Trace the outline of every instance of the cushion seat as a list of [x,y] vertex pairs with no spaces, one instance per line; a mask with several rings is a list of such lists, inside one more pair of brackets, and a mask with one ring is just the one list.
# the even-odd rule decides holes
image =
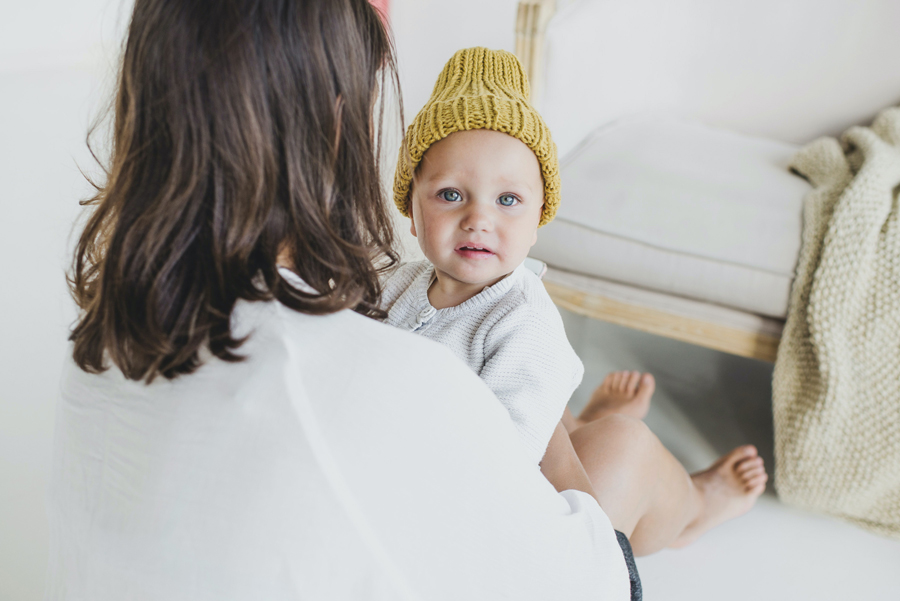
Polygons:
[[556,268],[703,301],[765,316],[784,318],[800,246],[803,197],[810,188],[809,183],[788,171],[787,164],[798,148],[791,144],[747,136],[699,124],[658,116],[625,119],[598,129],[561,162],[562,202],[555,221],[541,229],[531,255]]

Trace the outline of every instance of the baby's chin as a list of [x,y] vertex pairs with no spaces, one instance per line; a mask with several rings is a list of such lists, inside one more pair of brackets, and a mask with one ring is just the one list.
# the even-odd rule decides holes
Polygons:
[[441,270],[446,275],[463,284],[473,286],[481,286],[485,287],[493,285],[508,276],[514,269],[504,270],[467,270],[451,269],[449,270]]

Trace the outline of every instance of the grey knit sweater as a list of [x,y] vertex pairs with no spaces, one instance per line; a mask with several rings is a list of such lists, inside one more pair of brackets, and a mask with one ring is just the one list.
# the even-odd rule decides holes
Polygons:
[[427,260],[401,265],[385,282],[383,306],[390,311],[386,323],[421,335],[446,345],[485,381],[508,411],[535,462],[539,462],[569,398],[583,377],[583,365],[568,342],[559,313],[537,276],[522,265],[502,280],[460,305],[438,310],[429,303],[427,291],[434,278],[434,268]]

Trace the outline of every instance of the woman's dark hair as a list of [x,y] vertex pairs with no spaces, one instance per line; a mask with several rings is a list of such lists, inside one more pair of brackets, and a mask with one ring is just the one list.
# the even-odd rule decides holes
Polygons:
[[[102,372],[111,360],[129,379],[152,381],[158,374],[170,379],[195,370],[201,362],[198,353],[206,344],[214,355],[228,362],[242,359],[235,351],[244,341],[232,336],[230,317],[237,300],[276,300],[297,311],[321,315],[347,308],[372,316],[384,316],[376,308],[381,292],[378,267],[396,264],[391,223],[379,178],[381,108],[376,123],[372,115],[379,89],[397,82],[390,40],[376,11],[364,0],[136,0],[124,51],[115,102],[111,154],[104,183],[86,204],[95,206],[80,237],[69,276],[70,289],[82,312],[71,335],[76,363],[87,372]],[[279,255],[290,258],[295,272],[318,293],[300,291],[283,279],[276,268]]]

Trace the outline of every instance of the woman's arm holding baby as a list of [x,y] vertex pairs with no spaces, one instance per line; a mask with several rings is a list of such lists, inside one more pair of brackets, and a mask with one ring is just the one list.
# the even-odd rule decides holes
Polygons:
[[573,446],[563,422],[559,422],[550,440],[545,454],[540,463],[541,471],[550,483],[560,492],[564,490],[578,490],[586,493],[596,498],[592,485],[584,468]]

